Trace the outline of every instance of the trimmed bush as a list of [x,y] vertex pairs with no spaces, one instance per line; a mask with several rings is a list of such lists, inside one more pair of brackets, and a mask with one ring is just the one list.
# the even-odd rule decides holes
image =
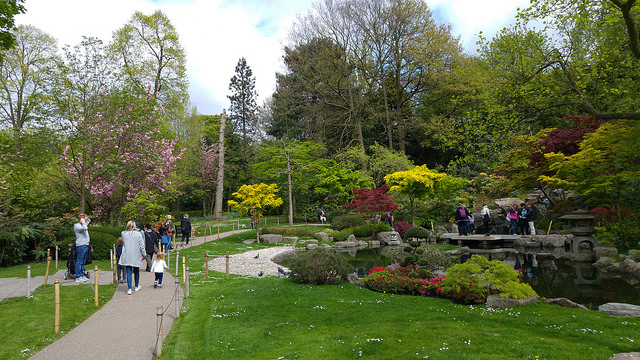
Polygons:
[[338,242],[341,241],[346,241],[349,236],[353,234],[353,232],[352,228],[349,228],[342,230],[334,234],[333,237],[334,241]]
[[285,236],[311,237],[314,237],[315,233],[323,231],[331,230],[317,227],[312,228],[306,227],[265,227],[260,229],[261,234],[279,234]]
[[421,238],[425,239],[429,238],[429,232],[424,228],[419,226],[415,226],[406,230],[406,231],[403,238],[407,239],[412,238]]
[[390,225],[386,223],[380,222],[382,223],[378,223],[375,227],[375,231],[376,233],[385,232],[391,231],[392,229]]
[[336,229],[340,231],[345,229],[354,227],[365,224],[365,222],[361,215],[353,214],[348,214],[346,215],[341,215],[334,218],[332,222],[332,226]]
[[353,233],[357,238],[370,237],[372,236],[372,228],[370,224],[365,224],[363,225],[357,226],[352,228]]
[[[110,251],[116,243],[117,237],[107,232],[93,231],[91,227],[89,230],[90,240],[90,245],[93,250],[92,255],[92,260],[104,260],[110,258]],[[75,236],[67,237],[63,240],[63,244],[61,247],[61,256],[64,260],[69,258],[69,249],[68,244],[75,243],[76,239]],[[118,237],[121,235],[118,232]]]
[[370,273],[362,282],[368,289],[379,292],[395,294],[408,295],[435,296],[439,296],[443,278],[429,279],[424,279],[407,276],[395,273],[387,268],[375,268]]
[[306,252],[299,252],[297,256],[289,266],[292,272],[292,277],[295,281],[300,283],[322,285],[327,284],[340,284],[342,277],[352,272],[352,267],[344,257],[332,249],[317,248]]

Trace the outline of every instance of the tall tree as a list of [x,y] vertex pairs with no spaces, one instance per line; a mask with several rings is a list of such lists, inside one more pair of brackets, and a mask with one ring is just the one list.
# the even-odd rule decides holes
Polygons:
[[[13,32],[15,25],[14,17],[19,14],[24,13],[26,9],[23,5],[24,0],[4,0],[0,2],[0,48],[5,50],[11,48],[15,42],[15,36]],[[3,58],[3,54],[0,53],[0,62]]]
[[188,79],[186,73],[186,55],[179,39],[178,33],[168,17],[161,11],[157,10],[151,16],[136,11],[127,24],[113,33],[113,39],[109,46],[111,53],[119,64],[121,69],[119,73],[122,80],[139,94],[146,94],[149,87],[164,108],[163,116],[173,125],[182,118],[188,103]]
[[56,54],[57,46],[54,38],[34,27],[19,25],[15,31],[16,43],[14,47],[1,52],[3,60],[0,64],[0,122],[12,129],[14,136],[19,136],[24,127],[28,124],[36,125],[36,122],[44,120],[49,110],[46,94],[52,79],[57,58]]
[[223,109],[220,119],[220,125],[218,145],[218,161],[215,204],[214,211],[214,215],[213,213],[215,219],[222,219],[222,206],[223,200],[224,182],[225,160],[225,134],[227,117],[226,116],[226,111]]
[[[227,96],[231,102],[230,109],[230,115],[234,128],[234,132],[238,133],[242,136],[243,142],[243,152],[245,164],[247,164],[249,159],[249,148],[252,136],[257,129],[257,120],[256,116],[257,108],[256,102],[257,94],[255,90],[255,78],[250,67],[246,64],[246,59],[243,57],[239,59],[235,69],[235,75],[230,79],[229,89],[232,94]],[[249,177],[248,166],[245,165],[245,173],[247,180]]]

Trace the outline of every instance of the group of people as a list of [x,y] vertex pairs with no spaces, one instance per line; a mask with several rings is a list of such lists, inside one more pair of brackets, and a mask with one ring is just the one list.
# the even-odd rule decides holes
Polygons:
[[[511,222],[511,232],[514,236],[519,232],[520,235],[525,235],[536,234],[535,226],[535,222],[538,218],[536,208],[529,203],[521,203],[519,208],[517,204],[513,204],[507,216],[507,220]],[[468,235],[473,233],[474,225],[474,221],[473,214],[461,203],[456,210],[455,217],[458,227],[458,231],[459,235]],[[481,213],[482,218],[486,231],[485,236],[490,236],[490,223],[491,221],[490,212],[486,204],[483,203]]]
[[520,235],[536,235],[535,222],[538,218],[536,208],[529,203],[521,203],[519,208],[517,204],[513,204],[506,218],[511,222],[511,233],[515,236],[519,231]]
[[[164,269],[168,267],[164,260],[165,254],[170,252],[175,228],[170,214],[166,220],[157,222],[153,227],[149,224],[144,225],[144,230],[140,229],[140,224],[133,221],[129,221],[117,241],[116,251],[118,283],[123,283],[126,274],[127,294],[141,290],[139,282],[140,277],[139,270],[142,266],[142,261],[146,261],[146,271],[155,273],[154,288],[162,286]],[[78,223],[74,224],[74,230],[76,237],[76,261],[75,266],[76,282],[87,282],[88,278],[84,276],[85,270],[86,256],[89,250],[90,240],[88,225],[91,221],[86,214],[79,214]],[[195,229],[191,224],[188,214],[185,214],[181,222],[181,230],[183,238],[187,245]]]

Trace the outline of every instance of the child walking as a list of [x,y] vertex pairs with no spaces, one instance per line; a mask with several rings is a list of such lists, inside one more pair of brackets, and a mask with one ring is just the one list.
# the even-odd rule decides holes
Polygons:
[[124,275],[125,267],[119,264],[120,257],[122,253],[123,247],[123,239],[122,237],[118,237],[117,241],[117,245],[115,249],[116,251],[116,257],[117,271],[117,275],[118,283],[120,284],[124,283]]
[[155,275],[154,288],[158,287],[162,288],[162,283],[164,268],[169,269],[164,259],[165,254],[162,252],[156,253],[156,258],[153,263],[151,267],[151,272],[154,272]]

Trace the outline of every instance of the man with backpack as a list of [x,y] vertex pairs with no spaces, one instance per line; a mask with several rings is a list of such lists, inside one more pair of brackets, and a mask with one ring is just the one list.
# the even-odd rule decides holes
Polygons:
[[467,230],[467,223],[468,219],[471,214],[466,208],[463,204],[460,204],[458,208],[456,209],[455,214],[455,219],[457,223],[459,235],[468,235]]
[[530,233],[532,235],[536,235],[535,225],[534,223],[536,219],[537,221],[537,211],[535,207],[531,206],[531,204],[530,203],[526,203],[526,207],[527,211],[526,213],[526,217],[525,217],[529,227]]
[[144,233],[146,256],[145,255],[146,265],[146,271],[150,273],[152,263],[153,255],[158,252],[158,240],[159,234],[153,231],[150,224],[146,224],[144,227]]

